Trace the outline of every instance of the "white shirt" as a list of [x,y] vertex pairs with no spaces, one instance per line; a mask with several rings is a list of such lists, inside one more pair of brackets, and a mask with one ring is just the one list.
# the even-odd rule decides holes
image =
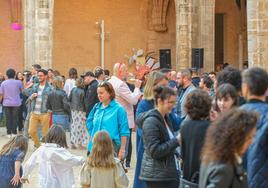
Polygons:
[[133,105],[136,105],[142,93],[141,92],[139,88],[135,88],[133,93],[131,91],[126,83],[118,78],[114,76],[113,75],[109,81],[112,85],[115,91],[116,96],[116,100],[121,104],[126,111],[127,112],[129,128],[133,128],[135,127],[134,120],[134,116]]
[[66,91],[67,96],[69,96],[71,92],[71,91],[75,86],[75,84],[76,80],[74,79],[68,79],[65,81],[64,88],[65,93]]
[[39,165],[39,188],[75,188],[75,181],[73,173],[73,167],[76,166],[82,165],[84,161],[83,157],[72,155],[67,149],[60,147],[55,144],[47,143],[41,145],[31,156],[23,166],[23,170],[24,170],[22,178],[27,180],[29,175],[36,165]]

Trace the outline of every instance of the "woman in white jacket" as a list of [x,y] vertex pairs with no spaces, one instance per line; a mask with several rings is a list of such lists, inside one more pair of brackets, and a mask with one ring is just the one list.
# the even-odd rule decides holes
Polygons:
[[22,178],[22,183],[28,181],[28,177],[31,172],[35,166],[39,165],[39,188],[75,188],[75,183],[73,171],[73,167],[76,166],[82,165],[84,161],[83,157],[73,155],[66,149],[67,145],[65,131],[59,126],[53,126],[49,131],[46,137],[46,143],[40,146],[30,157],[25,164],[23,169],[24,171]]

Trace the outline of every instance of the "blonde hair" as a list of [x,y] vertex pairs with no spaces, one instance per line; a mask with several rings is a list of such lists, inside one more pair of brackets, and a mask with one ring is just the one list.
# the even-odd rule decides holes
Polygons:
[[144,93],[143,98],[147,100],[151,100],[154,99],[154,88],[158,83],[164,79],[167,79],[167,77],[162,73],[158,71],[155,71],[150,73],[148,79],[144,88]]
[[80,77],[81,78],[76,79],[76,80],[75,84],[77,88],[83,88],[81,89],[85,88],[85,86],[84,79]]
[[13,152],[15,148],[17,148],[21,150],[26,154],[26,153],[28,149],[28,140],[25,136],[21,135],[19,135],[13,138],[8,142],[4,145],[0,151],[0,157],[4,155],[8,155],[12,153]]
[[94,167],[99,168],[114,168],[115,166],[114,153],[113,144],[108,132],[104,131],[98,131],[93,138],[93,144],[92,151],[88,158],[88,166],[94,168]]
[[52,84],[55,89],[62,89],[63,87],[63,80],[61,76],[58,76],[54,77]]

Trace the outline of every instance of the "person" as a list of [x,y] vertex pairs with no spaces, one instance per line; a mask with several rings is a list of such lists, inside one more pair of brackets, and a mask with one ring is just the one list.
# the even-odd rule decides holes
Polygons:
[[0,184],[2,188],[21,188],[22,186],[20,180],[20,179],[22,175],[22,169],[21,165],[27,152],[28,148],[28,139],[21,135],[17,135],[19,136],[14,137],[5,144],[0,151]]
[[185,106],[185,110],[189,118],[183,121],[180,131],[181,139],[181,151],[182,169],[183,175],[182,173],[182,177],[181,186],[183,180],[198,184],[200,163],[201,150],[205,139],[207,129],[210,123],[209,117],[212,101],[207,92],[199,89],[198,89],[189,93],[186,99]]
[[176,92],[172,88],[165,86],[159,86],[154,89],[154,96],[156,108],[149,111],[142,125],[143,132],[144,152],[141,169],[140,178],[141,180],[145,181],[148,188],[163,188],[167,187],[172,188],[179,188],[179,166],[177,160],[176,149],[179,145],[179,136],[174,136],[173,128],[169,119],[167,115],[171,112],[174,107],[176,103]]
[[209,126],[202,153],[199,183],[199,188],[247,188],[247,180],[246,173],[242,165],[242,157],[251,143],[252,143],[256,132],[257,114],[253,112],[249,112],[245,110],[234,108],[225,113],[216,120]]
[[105,79],[105,74],[103,69],[99,67],[97,67],[94,72],[95,78],[97,79],[98,83],[102,83]]
[[89,71],[82,75],[81,75],[84,79],[85,87],[86,85],[85,100],[86,113],[86,117],[88,117],[89,114],[93,108],[95,104],[99,102],[98,96],[97,93],[97,88],[99,83],[98,82],[95,78],[95,76],[93,72]]
[[65,131],[69,130],[70,129],[69,125],[70,127],[69,115],[71,114],[70,107],[67,95],[65,91],[63,89],[63,82],[62,77],[58,76],[55,76],[52,83],[53,88],[54,88],[48,95],[46,106],[49,112],[52,113],[52,124],[55,124],[63,127]]
[[233,85],[226,83],[228,84],[223,84],[219,86],[216,93],[216,97],[217,111],[222,112],[228,111],[229,110],[233,107],[238,106],[238,96],[235,88]]
[[108,69],[104,69],[105,79],[105,80],[109,80],[110,78],[110,71]]
[[78,147],[82,148],[88,144],[88,134],[85,123],[86,121],[86,116],[84,100],[85,94],[84,87],[85,87],[83,78],[78,78],[76,81],[76,87],[73,88],[69,96],[69,99],[71,111],[71,127],[70,125],[71,131],[71,136],[70,140],[72,149],[76,149]]
[[49,128],[50,120],[50,114],[48,111],[47,106],[47,102],[48,96],[52,89],[51,85],[47,82],[47,76],[48,72],[44,69],[40,69],[37,74],[39,81],[40,82],[35,84],[30,88],[24,90],[25,96],[29,96],[28,101],[30,105],[30,107],[29,111],[31,112],[29,122],[29,128],[28,132],[32,139],[33,139],[35,147],[39,147],[40,145],[40,139],[38,135],[37,134],[37,128],[41,125],[42,130],[41,130],[43,138],[47,133]]
[[227,111],[234,107],[238,106],[238,102],[239,98],[236,90],[234,86],[228,83],[224,84],[222,84],[218,87],[215,98],[213,100],[213,104],[210,113],[210,120],[213,121],[222,113]]
[[4,100],[3,101],[2,103],[4,108],[4,112],[6,117],[6,121],[7,135],[9,138],[14,136],[17,134],[17,130],[18,118],[20,107],[22,103],[20,96],[21,93],[23,89],[23,84],[20,80],[15,80],[15,75],[16,73],[14,69],[7,69],[6,74],[8,79],[2,82],[1,86],[0,87],[0,101]]
[[177,78],[176,80],[177,76],[176,78],[177,74],[176,71],[171,71],[170,74],[170,80],[168,82],[169,87],[170,87],[176,90],[177,88]]
[[198,68],[192,68],[190,69],[192,76],[192,83],[195,87],[199,87],[200,85],[201,78],[200,78],[199,74],[198,70],[199,72]]
[[[21,104],[19,108],[18,115],[18,127],[19,133],[22,133],[24,126],[24,112],[26,112],[26,103],[25,105],[26,100],[26,96],[23,95],[23,93],[20,93]],[[23,84],[24,86],[24,76],[21,72],[17,72],[16,74],[16,78],[14,79],[21,81]]]
[[64,130],[62,127],[53,125],[46,136],[45,141],[46,143],[43,144],[36,150],[33,153],[23,166],[24,173],[21,180],[24,184],[28,179],[28,177],[36,165],[40,166],[39,167],[39,188],[71,188],[75,187],[75,181],[73,171],[73,166],[78,166],[83,164],[85,160],[80,156],[76,156],[72,154],[66,149],[67,147],[66,135]]
[[127,188],[129,183],[128,177],[127,177],[123,168],[120,160],[114,157],[113,144],[111,139],[109,135],[106,131],[99,131],[94,135],[93,142],[92,151],[87,160],[84,164],[80,172],[80,183],[83,188],[95,187],[102,188]]
[[[244,97],[242,96],[241,89],[242,80],[241,71],[231,66],[227,66],[227,67],[222,70],[222,71],[218,73],[217,80],[217,86],[218,88],[221,84],[228,83],[234,86],[237,92],[238,97],[239,95],[238,101],[238,105],[240,106],[244,104],[245,104],[246,101]],[[217,92],[217,89],[216,90]]]
[[[132,93],[126,82],[128,73],[127,67],[125,64],[121,63],[116,63],[113,68],[113,75],[109,81],[114,89],[116,97],[116,99],[121,106],[126,110],[127,114],[127,117],[130,134],[130,136],[128,140],[127,147],[129,148],[128,152],[131,153],[132,146],[131,137],[132,129],[133,129],[135,125],[134,118],[134,114],[133,105],[136,105],[141,95],[142,94],[140,89],[142,81],[135,79],[134,85],[135,87],[133,92]],[[126,167],[130,167],[130,157],[126,162]]]
[[202,90],[206,91],[209,95],[209,96],[214,97],[215,95],[216,94],[212,91],[213,89],[212,90],[213,84],[213,82],[211,78],[207,75],[203,75],[203,77],[202,75],[199,83],[199,88]]
[[75,86],[76,80],[78,77],[77,69],[73,68],[70,68],[69,71],[69,77],[70,78],[66,79],[64,86],[64,88],[63,88],[67,95],[68,96],[70,95],[71,91]]
[[88,154],[92,152],[92,143],[94,135],[99,131],[106,130],[109,134],[113,141],[115,151],[119,159],[122,160],[126,157],[126,151],[127,139],[130,135],[128,126],[127,115],[125,110],[115,99],[115,92],[111,84],[112,83],[106,82],[101,83],[98,87],[97,91],[100,102],[96,104],[90,113],[87,119],[86,123],[89,135]]
[[154,93],[153,91],[154,87],[161,86],[167,86],[168,84],[168,80],[166,76],[162,73],[158,71],[154,71],[154,72],[149,73],[149,76],[145,86],[144,91],[143,97],[141,101],[138,104],[136,112],[136,163],[135,172],[133,188],[146,188],[146,186],[145,182],[139,179],[141,166],[144,150],[144,146],[142,138],[142,129],[137,122],[140,115],[154,108]]
[[184,109],[184,107],[187,95],[192,91],[196,89],[194,85],[192,83],[192,76],[189,70],[188,69],[184,69],[179,73],[177,75],[177,80],[178,84],[181,88],[180,94],[179,95],[177,99],[177,104],[176,108],[178,116],[182,118],[183,119],[185,119],[186,115],[186,113]]
[[47,80],[49,84],[50,82],[51,86],[54,78],[54,73],[53,69],[49,68],[51,69],[46,70],[48,71],[48,74],[47,79],[49,80]]
[[268,154],[267,152],[268,148],[268,144],[267,140],[268,136],[268,105],[265,101],[265,93],[268,87],[268,76],[267,72],[263,69],[255,67],[247,69],[243,72],[242,77],[242,92],[247,101],[247,103],[241,106],[241,108],[249,111],[253,111],[258,113],[260,117],[257,125],[257,129],[256,138],[252,145],[249,148],[247,154],[244,159],[247,168],[248,176],[249,188],[258,187],[268,187],[268,163],[267,158],[268,160]]

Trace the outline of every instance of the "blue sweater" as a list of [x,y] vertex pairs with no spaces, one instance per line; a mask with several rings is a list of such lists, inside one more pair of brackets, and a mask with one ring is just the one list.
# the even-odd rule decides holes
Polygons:
[[103,130],[107,131],[109,134],[114,143],[116,144],[119,149],[121,145],[121,137],[125,136],[128,137],[130,136],[130,132],[129,130],[127,116],[126,112],[122,106],[114,100],[112,100],[108,106],[104,108],[103,107],[101,102],[97,103],[93,108],[90,113],[86,122],[87,127],[90,137],[90,139],[88,147],[88,151],[91,151],[92,147],[92,141],[94,136],[96,132]]

